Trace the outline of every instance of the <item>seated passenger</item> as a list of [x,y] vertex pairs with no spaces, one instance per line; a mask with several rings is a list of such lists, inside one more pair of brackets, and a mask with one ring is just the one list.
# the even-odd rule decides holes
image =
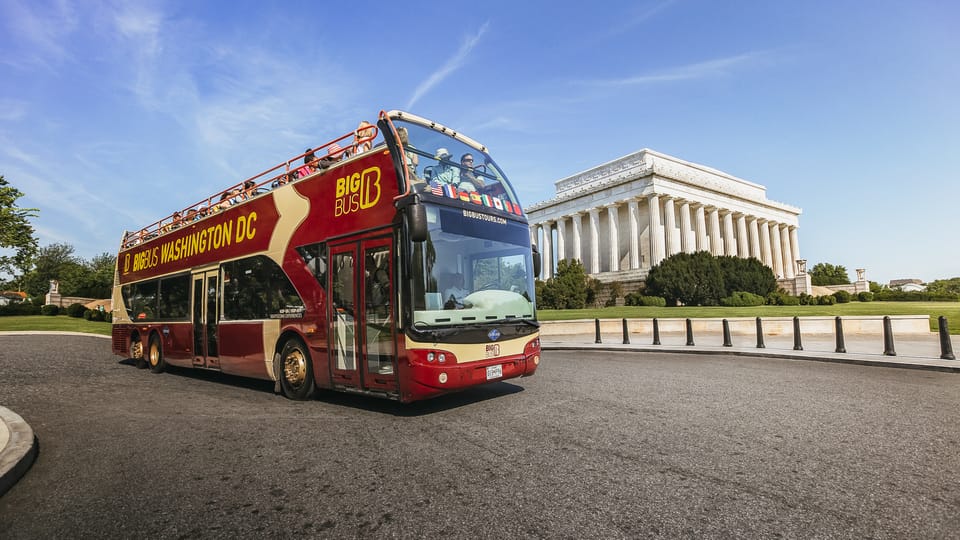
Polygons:
[[459,169],[451,164],[449,160],[453,155],[445,148],[439,148],[434,158],[439,162],[434,168],[431,180],[436,183],[443,184],[449,184],[456,185],[459,181]]
[[372,139],[374,136],[374,130],[372,125],[366,121],[361,121],[355,133],[353,146],[354,148],[353,155],[355,155],[368,151],[372,148]]
[[444,309],[456,309],[464,307],[464,298],[471,292],[464,288],[463,280],[463,275],[459,273],[450,274],[450,286],[444,292]]
[[398,127],[397,131],[400,142],[403,147],[405,156],[408,175],[411,181],[420,181],[419,177],[417,175],[417,171],[419,156],[414,150],[414,148],[409,142],[409,136],[407,128],[403,127]]
[[461,165],[460,180],[458,187],[463,190],[468,191],[477,191],[485,185],[480,178],[476,176],[474,169],[474,160],[473,155],[469,153],[465,153],[461,157],[460,161]]
[[313,150],[309,148],[305,151],[306,153],[303,159],[304,165],[297,170],[296,173],[298,178],[303,178],[312,174],[319,170],[319,162]]

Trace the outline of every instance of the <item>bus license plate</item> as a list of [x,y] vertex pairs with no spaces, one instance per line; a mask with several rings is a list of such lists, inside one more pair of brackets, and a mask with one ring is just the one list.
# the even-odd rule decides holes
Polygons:
[[502,365],[494,365],[486,367],[486,376],[487,380],[502,378],[503,375],[502,370]]

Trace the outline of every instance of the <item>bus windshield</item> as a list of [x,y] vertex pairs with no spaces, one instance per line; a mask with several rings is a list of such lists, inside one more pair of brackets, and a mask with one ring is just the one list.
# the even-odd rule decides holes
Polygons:
[[[453,186],[458,192],[474,193],[500,199],[520,208],[520,204],[508,180],[489,154],[445,133],[403,120],[393,120],[404,148],[410,182],[421,192],[443,196],[441,187]],[[499,203],[496,208],[504,210]],[[447,197],[456,196],[447,192]]]
[[510,321],[531,321],[535,320],[534,287],[529,235],[526,224],[471,210],[426,204],[429,238],[413,245],[413,281],[412,286],[415,328],[455,325],[477,325]]

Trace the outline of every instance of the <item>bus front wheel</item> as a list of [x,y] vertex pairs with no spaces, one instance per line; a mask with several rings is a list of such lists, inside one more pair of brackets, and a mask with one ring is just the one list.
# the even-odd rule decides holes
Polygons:
[[164,371],[166,367],[165,361],[163,358],[162,348],[159,337],[153,334],[150,338],[147,353],[147,362],[150,369],[153,373],[160,373]]
[[292,400],[305,400],[312,396],[315,388],[315,384],[312,371],[312,364],[307,348],[300,339],[292,338],[285,343],[280,356],[281,363],[279,372],[281,387],[285,396]]

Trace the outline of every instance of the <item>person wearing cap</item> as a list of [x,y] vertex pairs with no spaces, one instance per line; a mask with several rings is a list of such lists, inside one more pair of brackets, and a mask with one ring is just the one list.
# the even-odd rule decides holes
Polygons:
[[460,182],[459,173],[459,169],[449,161],[452,155],[446,148],[439,148],[434,157],[438,162],[433,170],[432,181],[441,184],[447,184],[456,185]]

